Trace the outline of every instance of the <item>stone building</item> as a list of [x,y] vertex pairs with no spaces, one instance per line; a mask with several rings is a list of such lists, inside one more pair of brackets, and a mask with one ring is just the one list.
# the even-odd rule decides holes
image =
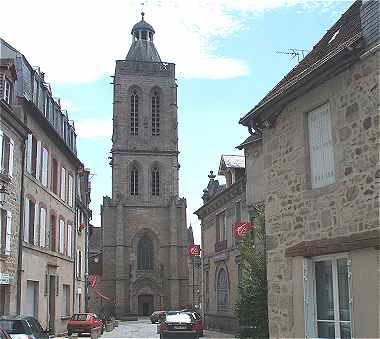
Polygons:
[[226,185],[220,185],[213,172],[210,173],[208,186],[203,192],[203,206],[194,212],[201,221],[201,231],[203,280],[203,314],[206,328],[210,328],[232,333],[237,330],[238,322],[234,315],[234,308],[238,295],[238,285],[241,278],[240,253],[238,243],[235,239],[233,224],[240,221],[248,221],[249,217],[246,206],[246,182],[244,169],[245,165],[244,157],[236,155],[222,155],[218,173],[226,178]]
[[186,219],[186,199],[178,197],[178,132],[177,109],[177,86],[175,76],[175,64],[162,62],[153,42],[155,30],[144,19],[143,13],[142,20],[132,28],[132,44],[125,60],[116,61],[114,80],[114,91],[112,164],[112,197],[104,197],[102,209],[103,271],[102,287],[105,294],[111,296],[115,303],[114,310],[119,317],[129,314],[149,314],[155,309],[161,308],[170,309],[188,306],[187,236]]
[[[89,246],[88,269],[89,279],[96,278],[96,285],[101,281],[102,277],[103,260],[102,259],[102,227],[92,227],[92,225],[90,229],[89,240]],[[89,298],[88,305],[88,311],[98,313],[96,314],[101,314],[104,307],[102,305],[106,303],[100,295],[96,293],[94,288],[89,287],[88,298]],[[94,287],[97,288],[97,286]]]
[[[188,287],[189,295],[189,305],[191,304],[193,308],[199,309],[201,306],[202,297],[201,294],[201,283],[202,279],[201,264],[201,260],[200,256],[192,256],[188,255],[188,267],[189,277],[188,281],[189,283]],[[187,249],[190,245],[195,244],[194,239],[192,226],[190,225],[187,231]]]
[[75,276],[76,252],[76,183],[77,173],[84,168],[77,156],[76,145],[76,136],[73,124],[69,119],[67,112],[62,110],[59,101],[54,99],[49,85],[38,67],[31,67],[24,55],[0,38],[0,54],[2,59],[11,60],[15,66],[17,78],[14,85],[12,109],[29,130],[23,164],[24,172],[22,179],[21,228],[19,228],[20,246],[18,258],[20,276],[18,283],[18,313],[35,316],[44,328],[50,327],[55,333],[64,333],[67,321],[72,314],[79,299],[75,298],[78,286]]
[[317,337],[336,338],[380,338],[379,325],[379,177],[379,1],[355,1],[314,47],[312,51],[251,110],[239,122],[262,135],[262,144],[254,151],[250,143],[244,145],[247,161],[247,171],[258,161],[262,166],[266,221],[269,326],[271,338],[313,338]]
[[20,292],[18,288],[19,274],[19,233],[21,221],[22,199],[23,162],[24,158],[24,147],[28,132],[27,128],[14,111],[12,107],[14,100],[14,88],[17,75],[13,60],[9,59],[0,59],[0,315],[17,313],[19,309],[18,301]]

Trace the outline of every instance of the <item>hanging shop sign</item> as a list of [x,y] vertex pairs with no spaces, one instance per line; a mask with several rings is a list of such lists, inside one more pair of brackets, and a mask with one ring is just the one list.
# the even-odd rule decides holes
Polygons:
[[191,244],[190,246],[189,244],[189,249],[188,249],[190,257],[191,256],[200,256],[201,249],[200,245]]
[[234,230],[235,238],[239,240],[241,240],[252,228],[251,224],[250,224],[247,222],[238,222],[234,224]]

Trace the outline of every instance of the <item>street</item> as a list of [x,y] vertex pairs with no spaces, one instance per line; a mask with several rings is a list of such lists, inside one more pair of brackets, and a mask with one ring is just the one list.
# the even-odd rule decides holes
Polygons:
[[[157,324],[152,324],[148,318],[142,318],[137,321],[121,322],[118,327],[111,332],[105,332],[101,338],[159,338],[159,334],[157,334]],[[233,338],[233,336],[224,334],[217,332],[209,331],[205,330],[203,339],[212,338]]]

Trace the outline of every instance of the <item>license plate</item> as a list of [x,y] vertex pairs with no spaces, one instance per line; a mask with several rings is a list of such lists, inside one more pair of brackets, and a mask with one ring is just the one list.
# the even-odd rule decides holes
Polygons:
[[185,326],[174,326],[174,329],[180,329],[180,330],[188,328]]

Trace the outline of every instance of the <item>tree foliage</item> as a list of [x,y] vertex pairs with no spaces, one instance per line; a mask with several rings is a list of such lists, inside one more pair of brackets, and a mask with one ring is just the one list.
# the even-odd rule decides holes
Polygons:
[[265,224],[264,207],[256,207],[255,221],[253,227],[253,231],[244,236],[241,249],[242,280],[239,289],[239,299],[236,305],[235,312],[240,324],[240,329],[239,338],[269,338],[268,327],[267,283],[265,236]]

